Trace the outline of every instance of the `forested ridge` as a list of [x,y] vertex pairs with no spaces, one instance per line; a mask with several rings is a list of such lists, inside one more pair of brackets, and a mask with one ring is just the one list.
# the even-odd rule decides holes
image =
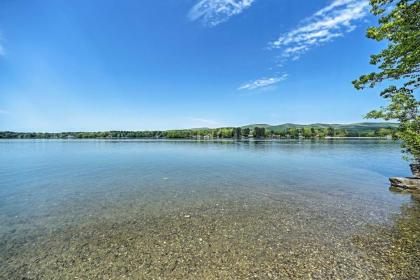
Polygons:
[[315,138],[338,137],[389,137],[394,136],[398,124],[392,123],[358,123],[356,124],[315,124],[309,125],[287,124],[273,126],[265,124],[258,124],[239,127],[208,128],[190,129],[168,130],[162,131],[158,130],[140,131],[110,131],[88,132],[61,132],[57,133],[39,132],[16,132],[6,131],[0,132],[0,138],[7,139],[54,139],[77,138],[81,139],[96,138],[149,138],[192,139],[197,138],[201,139],[224,138]]

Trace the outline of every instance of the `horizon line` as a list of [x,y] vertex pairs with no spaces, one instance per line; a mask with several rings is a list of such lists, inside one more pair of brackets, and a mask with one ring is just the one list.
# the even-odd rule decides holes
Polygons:
[[369,124],[383,124],[398,125],[398,122],[384,121],[369,121],[365,122],[361,122],[339,123],[326,123],[320,122],[301,124],[303,123],[295,123],[289,122],[277,124],[259,123],[255,123],[237,126],[231,126],[209,127],[195,127],[185,128],[163,129],[147,129],[125,130],[116,129],[98,130],[73,130],[51,131],[42,131],[28,130],[24,131],[6,130],[0,130],[0,133],[8,132],[17,133],[76,133],[99,132],[111,132],[116,131],[127,132],[150,131],[171,131],[192,130],[209,129],[236,128],[251,127],[266,126],[270,127],[286,125],[306,126],[321,125],[346,125]]

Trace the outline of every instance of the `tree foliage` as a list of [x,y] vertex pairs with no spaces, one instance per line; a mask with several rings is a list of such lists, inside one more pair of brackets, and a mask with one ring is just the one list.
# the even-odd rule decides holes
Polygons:
[[114,139],[160,138],[175,139],[203,139],[226,138],[232,138],[237,139],[253,137],[260,138],[305,138],[310,139],[330,137],[388,137],[395,134],[395,128],[385,125],[374,127],[362,127],[354,126],[352,129],[351,126],[347,129],[342,128],[309,126],[301,127],[278,128],[268,129],[261,127],[253,127],[252,130],[248,127],[244,128],[237,127],[225,128],[186,129],[180,130],[154,131],[113,131],[91,132],[70,132],[50,133],[28,132],[20,132],[0,131],[0,139],[94,139],[96,138],[101,139],[105,138]]
[[[356,89],[360,90],[368,87],[373,88],[383,82],[387,83],[380,95],[389,101],[388,105],[368,113],[365,117],[370,118],[389,120],[398,120],[400,124],[396,136],[403,141],[403,149],[406,159],[412,158],[416,162],[420,162],[420,131],[419,102],[416,97],[420,82],[420,1],[416,0],[370,0],[371,11],[375,16],[379,17],[378,26],[370,27],[367,31],[367,37],[377,41],[384,41],[388,44],[385,49],[371,56],[370,64],[377,66],[378,71],[363,75],[353,82]],[[397,85],[389,85],[393,83]]]

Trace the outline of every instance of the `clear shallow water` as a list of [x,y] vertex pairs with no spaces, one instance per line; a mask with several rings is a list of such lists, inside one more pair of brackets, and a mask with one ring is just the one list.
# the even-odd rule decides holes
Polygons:
[[[2,140],[0,146],[0,277],[6,279],[75,279],[120,279],[124,277],[130,279],[268,279],[353,278],[367,279],[387,277],[406,279],[419,275],[418,258],[418,237],[412,233],[418,230],[417,202],[409,196],[392,193],[388,189],[388,177],[409,175],[408,164],[402,161],[399,145],[389,141],[366,140],[232,142],[156,141],[64,140]],[[406,234],[410,242],[395,249],[396,236]]]

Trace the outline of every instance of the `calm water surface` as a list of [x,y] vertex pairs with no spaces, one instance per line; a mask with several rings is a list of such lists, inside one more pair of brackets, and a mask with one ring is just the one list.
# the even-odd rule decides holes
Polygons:
[[103,140],[1,140],[0,146],[0,279],[339,279],[419,279],[419,203],[410,196],[388,191],[388,176],[409,176],[408,164],[401,159],[399,145],[391,141],[368,140],[220,142],[169,141],[161,140],[120,141]]

